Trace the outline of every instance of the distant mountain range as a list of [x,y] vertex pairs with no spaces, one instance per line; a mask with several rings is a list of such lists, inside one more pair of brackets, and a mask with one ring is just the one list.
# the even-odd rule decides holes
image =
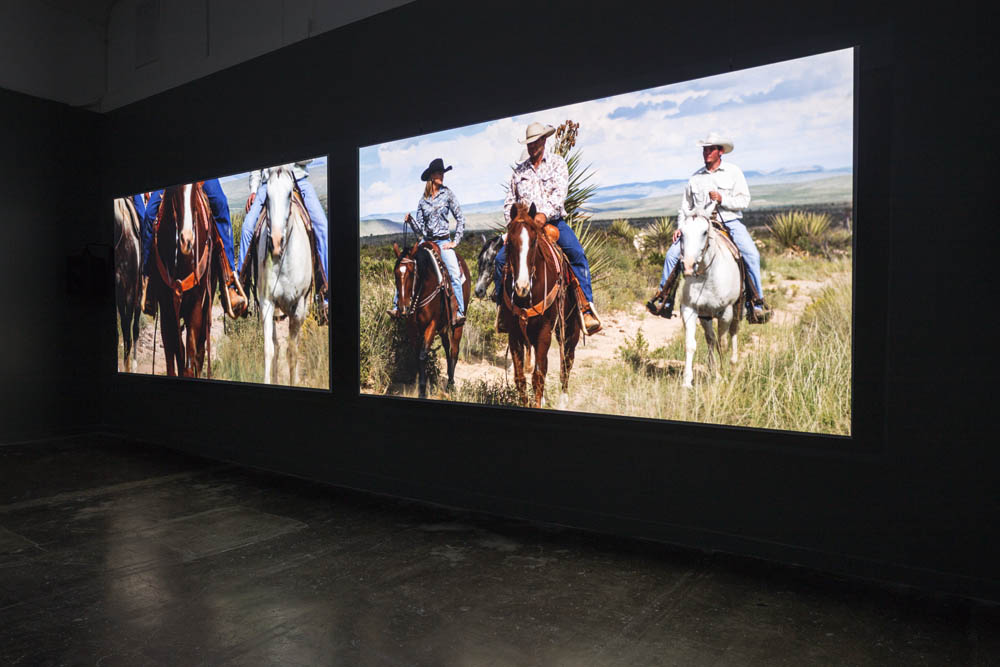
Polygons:
[[[827,201],[824,197],[830,197],[829,201],[850,200],[852,183],[852,167],[828,169],[815,165],[766,171],[744,171],[756,205],[781,206],[786,199],[788,205],[810,202],[814,200]],[[595,219],[636,215],[671,215],[675,213],[688,178],[618,184],[598,188],[588,202],[588,209]],[[501,222],[502,199],[462,204],[469,229],[481,229],[493,226]],[[400,233],[404,231],[403,219],[406,212],[393,212],[366,216],[360,219],[360,236]],[[814,185],[803,185],[815,181]]]

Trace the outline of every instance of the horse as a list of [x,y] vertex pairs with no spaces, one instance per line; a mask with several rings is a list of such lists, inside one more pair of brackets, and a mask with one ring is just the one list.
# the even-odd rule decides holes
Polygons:
[[503,296],[499,315],[504,319],[514,368],[515,382],[522,404],[528,405],[524,366],[526,349],[535,353],[535,367],[532,373],[532,383],[536,409],[541,407],[547,370],[548,352],[554,332],[560,342],[560,377],[562,393],[566,395],[576,347],[583,332],[574,290],[569,289],[568,273],[571,269],[565,257],[547,236],[543,226],[535,222],[536,209],[534,205],[515,204],[511,206],[507,235],[508,250],[501,289]]
[[504,241],[502,235],[499,234],[494,237],[489,239],[484,235],[482,235],[483,245],[477,257],[478,278],[475,285],[474,292],[475,296],[481,299],[486,297],[486,292],[488,287],[494,280],[494,272],[493,267],[495,259],[500,250],[503,246]]
[[[394,272],[400,315],[406,318],[407,331],[418,357],[418,391],[421,398],[426,397],[427,374],[427,358],[435,336],[439,335],[447,361],[448,388],[454,387],[454,377],[464,325],[452,326],[448,310],[450,279],[436,254],[437,248],[433,242],[426,241],[416,243],[404,253],[395,242],[393,248],[397,257]],[[462,274],[463,302],[468,308],[470,292],[470,280],[468,268],[464,259],[458,255],[459,264]]]
[[122,336],[124,371],[130,373],[135,359],[141,311],[140,250],[140,220],[133,201],[129,198],[116,198],[114,202],[115,220],[114,269],[116,302]]
[[[199,377],[204,366],[206,345],[210,346],[211,315],[215,276],[212,269],[212,258],[215,253],[215,239],[212,214],[201,182],[165,189],[157,217],[150,260],[154,265],[147,288],[157,303],[161,314],[161,336],[166,362],[168,376],[176,376],[179,370],[185,377]],[[186,335],[185,345],[181,345],[183,323]],[[208,375],[211,376],[211,362],[209,353]]]
[[[717,352],[721,361],[723,352],[722,335],[730,335],[731,351],[730,363],[738,361],[737,336],[742,315],[743,301],[741,268],[730,247],[731,243],[721,237],[723,233],[713,226],[710,220],[711,211],[715,207],[711,205],[690,215],[678,217],[678,226],[681,232],[684,281],[680,297],[681,315],[685,330],[686,359],[683,375],[683,388],[692,388],[693,360],[696,348],[696,319],[701,321],[708,348],[708,364],[718,378],[719,372],[712,352]],[[718,335],[715,330],[713,320],[718,323]]]
[[264,384],[278,383],[278,371],[275,357],[278,346],[277,330],[274,323],[275,309],[279,310],[288,316],[289,333],[286,351],[289,371],[289,383],[293,385],[298,382],[297,358],[299,333],[308,313],[314,276],[313,255],[307,224],[308,216],[291,169],[286,166],[272,168],[267,180],[267,197],[264,209],[261,236],[266,242],[256,244],[256,277],[251,277],[249,290],[256,288],[255,295],[264,338]]

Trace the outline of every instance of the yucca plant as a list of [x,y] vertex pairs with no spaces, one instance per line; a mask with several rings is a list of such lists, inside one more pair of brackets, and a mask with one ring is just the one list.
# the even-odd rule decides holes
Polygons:
[[641,256],[654,251],[663,256],[672,244],[672,236],[676,227],[674,218],[666,216],[657,219],[636,236],[634,243]]
[[610,236],[614,236],[625,240],[629,242],[632,242],[636,235],[636,230],[627,219],[614,219],[607,232]]
[[582,166],[580,150],[573,151],[579,130],[579,123],[568,120],[558,127],[551,144],[552,150],[566,159],[569,176],[568,190],[564,205],[566,210],[566,222],[578,238],[590,264],[591,282],[597,282],[602,280],[611,264],[611,259],[606,246],[608,237],[591,229],[591,216],[585,211],[585,203],[592,197],[598,186],[590,182],[594,175],[591,165]]
[[794,210],[771,216],[769,224],[765,225],[774,240],[781,246],[788,249],[799,250],[815,249],[822,246],[831,226],[831,217],[827,214]]

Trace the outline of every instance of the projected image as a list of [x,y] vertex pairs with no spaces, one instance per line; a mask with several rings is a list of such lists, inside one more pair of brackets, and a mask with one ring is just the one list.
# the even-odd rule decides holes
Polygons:
[[118,366],[119,372],[191,377],[329,389],[330,348],[328,322],[328,227],[327,158],[319,157],[114,199],[115,282],[120,338]]
[[361,392],[476,403],[846,435],[850,434],[852,277],[854,50],[847,49],[370,146],[359,150],[361,292]]

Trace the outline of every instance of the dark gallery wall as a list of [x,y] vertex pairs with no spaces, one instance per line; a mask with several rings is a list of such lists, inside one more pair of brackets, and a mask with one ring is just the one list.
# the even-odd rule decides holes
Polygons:
[[[500,2],[477,3],[474,17],[465,2],[418,2],[320,36],[111,113],[101,129],[103,202],[112,196],[315,154],[330,154],[333,351],[333,392],[316,392],[116,375],[114,339],[102,339],[100,359],[104,427],[111,432],[353,487],[522,517],[769,558],[860,576],[885,579],[999,600],[997,455],[991,442],[992,382],[997,365],[985,319],[996,308],[978,287],[986,283],[995,200],[996,91],[976,84],[988,74],[986,23],[977,3],[950,3],[947,15],[930,16],[855,3],[660,3],[646,7],[562,1],[523,7]],[[854,437],[846,439],[358,396],[357,146],[859,44],[857,155]],[[110,207],[92,239],[110,241]]]
[[[72,269],[83,278],[67,285],[71,255],[83,259],[84,243],[95,240],[100,192],[97,147],[99,115],[0,89],[0,245],[3,255],[0,266],[3,303],[0,323],[0,443],[72,433],[94,426],[99,418],[101,376],[98,353],[110,330],[100,328],[101,303],[110,300],[103,273],[79,272],[80,261]],[[93,247],[92,256],[107,258],[108,248]],[[99,290],[96,297],[88,288],[93,284]]]

